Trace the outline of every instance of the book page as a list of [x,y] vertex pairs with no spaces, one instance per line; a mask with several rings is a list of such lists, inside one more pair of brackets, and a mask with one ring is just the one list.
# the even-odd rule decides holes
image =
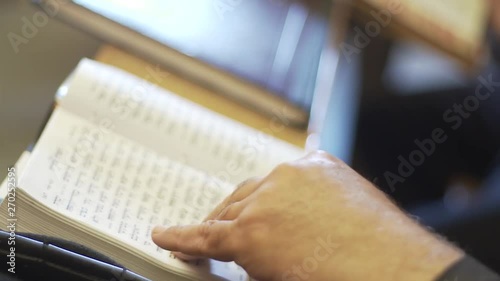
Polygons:
[[247,274],[234,264],[212,261],[197,265],[189,265],[176,259],[166,251],[156,246],[150,238],[152,227],[159,225],[169,226],[173,225],[199,223],[231,190],[228,186],[202,173],[158,155],[148,148],[109,131],[104,131],[90,122],[59,108],[53,114],[34,150],[24,173],[18,185],[33,197],[53,209],[102,233],[122,242],[138,252],[160,261],[172,271],[183,274],[198,274],[210,272],[230,280],[245,280]]
[[[30,151],[23,151],[23,152],[13,167],[15,168],[15,177],[20,177],[24,171],[24,169],[27,163],[31,153]],[[8,185],[9,185],[8,181],[8,177],[4,179],[4,180],[0,185],[0,204],[2,201],[7,196],[8,190]],[[17,182],[17,178],[16,179]]]
[[[304,153],[301,149],[243,125],[177,96],[150,83],[116,68],[93,61],[84,58],[73,74],[65,95],[60,98],[60,104],[69,111],[79,115],[95,124],[132,139],[170,158],[209,173],[223,181],[234,184],[254,176],[264,176],[281,162],[299,158]],[[151,68],[151,77],[159,79],[165,74]],[[280,129],[279,124],[277,122],[269,124],[269,130]]]

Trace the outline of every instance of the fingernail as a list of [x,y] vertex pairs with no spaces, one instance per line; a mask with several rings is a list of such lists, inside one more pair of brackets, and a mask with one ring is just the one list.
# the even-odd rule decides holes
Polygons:
[[163,232],[168,229],[166,228],[168,227],[161,226],[158,226],[154,227],[152,231],[152,235],[155,235]]
[[192,261],[197,260],[200,258],[184,254],[180,252],[173,252],[174,256],[175,256],[180,259],[184,261]]

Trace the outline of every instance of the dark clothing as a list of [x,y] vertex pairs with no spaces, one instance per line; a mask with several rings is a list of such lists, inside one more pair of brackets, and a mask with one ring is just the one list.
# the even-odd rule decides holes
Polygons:
[[443,275],[439,277],[436,281],[500,281],[500,277],[495,273],[474,259],[470,257],[466,257],[455,264],[446,271]]
[[[475,80],[476,85],[460,89],[453,89],[412,96],[388,96],[384,98],[379,97],[364,103],[360,113],[356,156],[354,168],[390,195],[406,210],[442,198],[446,188],[455,178],[466,177],[478,182],[487,177],[495,166],[500,148],[500,109],[500,87],[495,88],[487,99],[479,101],[474,111],[466,111],[464,117],[455,112],[455,106],[460,106],[475,98],[475,89],[481,84]],[[493,79],[500,84],[500,74]],[[485,77],[493,74],[488,73]]]

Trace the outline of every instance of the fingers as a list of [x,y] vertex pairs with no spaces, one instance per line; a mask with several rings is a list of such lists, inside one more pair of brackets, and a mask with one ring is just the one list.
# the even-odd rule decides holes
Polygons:
[[242,201],[232,203],[224,207],[217,215],[214,219],[217,220],[224,220],[228,221],[235,220],[239,215],[242,211],[246,205],[246,202]]
[[[230,205],[235,203],[241,201],[257,190],[261,183],[261,178],[251,178],[239,184],[236,188],[231,195],[226,198],[206,217],[205,221],[218,219],[220,213],[226,208]],[[225,220],[229,220],[227,217]],[[232,210],[236,211],[237,209]],[[228,211],[230,210],[225,210]],[[234,213],[233,214],[234,217]]]
[[210,220],[198,225],[182,226],[178,226],[167,228],[158,227],[153,230],[152,238],[155,244],[164,249],[177,252],[181,252],[189,256],[202,257],[208,257],[223,261],[230,261],[234,260],[232,248],[229,237],[231,232],[232,222],[224,221],[218,221]]
[[223,261],[229,261],[233,260],[230,250],[231,246],[228,239],[230,230],[232,224],[230,221],[235,219],[243,209],[245,204],[240,201],[246,198],[256,190],[260,185],[260,178],[251,178],[239,184],[230,196],[223,200],[207,217],[201,225],[179,226],[169,228],[157,227],[153,230],[152,237],[154,242],[160,247],[175,252],[182,252],[182,254],[176,253],[174,254],[181,259],[190,260],[199,257],[208,257],[217,259]]

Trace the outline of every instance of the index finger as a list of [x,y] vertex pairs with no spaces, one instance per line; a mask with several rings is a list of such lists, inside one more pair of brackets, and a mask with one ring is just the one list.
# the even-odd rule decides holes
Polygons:
[[261,178],[249,178],[238,185],[235,189],[232,194],[225,198],[205,219],[205,221],[212,220],[216,219],[221,212],[223,210],[229,205],[233,203],[238,202],[244,199],[254,192],[257,188],[258,189],[261,183]]
[[156,227],[152,233],[152,239],[158,246],[167,250],[180,252],[191,256],[211,258],[223,261],[234,261],[234,252],[229,238],[232,226],[232,222],[226,221],[221,221],[209,220],[198,225],[180,226],[176,226],[168,228]]

